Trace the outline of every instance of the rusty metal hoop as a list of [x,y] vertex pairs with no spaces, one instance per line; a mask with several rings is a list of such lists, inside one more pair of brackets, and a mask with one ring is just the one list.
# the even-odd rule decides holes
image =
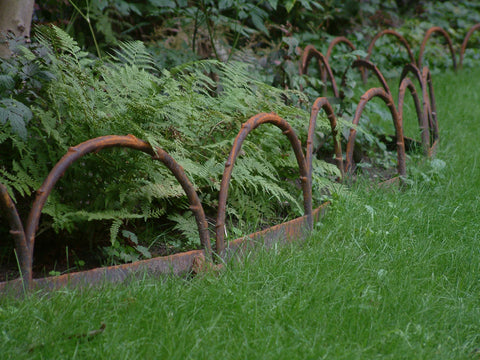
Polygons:
[[470,38],[475,31],[480,29],[480,23],[477,23],[470,28],[465,37],[462,43],[460,53],[459,64],[459,68],[462,68],[463,64],[463,61],[468,42]]
[[428,67],[424,67],[422,70],[422,77],[425,84],[428,85],[429,106],[429,110],[428,114],[429,116],[428,120],[431,128],[430,134],[431,140],[431,144],[428,155],[432,156],[435,154],[439,139],[439,131],[437,115],[435,98],[433,84],[433,80],[430,71]]
[[407,89],[409,90],[414,102],[415,107],[420,131],[421,131],[421,135],[422,145],[424,150],[424,154],[427,155],[430,147],[429,132],[429,127],[427,123],[426,113],[421,106],[417,91],[413,82],[410,78],[406,77],[402,79],[399,88],[397,109],[399,116],[402,120],[403,125],[403,109],[405,98],[405,94]]
[[357,49],[356,48],[352,42],[347,38],[343,36],[338,36],[340,37],[336,37],[331,41],[327,50],[326,56],[325,56],[327,61],[331,60],[330,59],[330,57],[334,47],[339,44],[342,43],[344,43],[349,46],[352,51],[354,51]]
[[451,39],[447,32],[442,28],[438,26],[436,26],[429,29],[428,29],[421,44],[418,57],[417,65],[419,69],[422,68],[423,55],[425,50],[426,45],[429,39],[433,33],[438,33],[442,35],[445,39],[446,40],[451,54],[453,66],[454,70],[458,69],[457,68],[455,55]]
[[311,60],[314,56],[317,60],[321,73],[322,82],[324,83],[324,88],[326,93],[326,87],[327,75],[329,77],[334,95],[337,99],[339,97],[339,93],[337,85],[330,66],[328,61],[324,55],[320,51],[316,50],[314,46],[310,45],[307,45],[304,50],[300,61],[300,65],[299,72],[301,76],[307,74],[308,66]]
[[320,110],[324,109],[330,122],[331,131],[334,143],[335,158],[336,164],[340,172],[342,181],[344,177],[344,169],[342,152],[340,140],[338,136],[337,123],[333,108],[326,97],[321,97],[316,99],[312,107],[309,125],[306,152],[306,160],[310,185],[312,182],[312,175],[313,167],[312,169],[313,153],[313,139],[315,131],[317,117]]
[[0,197],[1,199],[0,204],[3,208],[6,213],[9,222],[10,228],[10,233],[14,239],[15,249],[16,249],[20,267],[21,274],[28,272],[28,268],[26,263],[24,260],[26,259],[28,252],[28,248],[24,228],[16,207],[15,204],[8,193],[7,188],[2,184],[0,184]]
[[[357,59],[352,63],[351,68],[357,68],[364,69],[363,74],[367,74],[367,70],[369,70],[373,71],[380,82],[385,91],[390,94],[391,92],[387,82],[385,78],[381,72],[376,65],[371,62],[372,61],[361,59]],[[342,79],[342,85],[344,85],[345,79],[346,78]],[[344,78],[346,74],[347,73],[345,73]]]
[[356,109],[352,124],[354,125],[350,130],[349,141],[348,139],[346,154],[346,172],[351,172],[353,167],[353,152],[355,144],[355,140],[357,131],[355,127],[358,125],[360,118],[366,104],[375,97],[381,98],[386,104],[390,110],[394,124],[397,148],[397,166],[399,176],[406,176],[406,164],[405,166],[406,158],[402,119],[400,118],[395,106],[394,101],[391,94],[387,93],[383,88],[372,88],[365,92],[361,97]]
[[182,167],[169,155],[164,150],[159,148],[153,149],[150,144],[131,135],[123,136],[109,135],[88,140],[74,147],[69,148],[68,152],[61,158],[53,168],[38,191],[30,212],[27,222],[25,234],[28,247],[28,256],[24,259],[28,271],[23,276],[24,280],[28,287],[32,284],[32,273],[33,253],[35,236],[42,210],[50,193],[57,182],[71,165],[86,154],[107,148],[116,147],[126,147],[144,152],[152,156],[153,159],[162,161],[180,183],[186,193],[191,205],[190,208],[194,214],[197,222],[201,242],[207,253],[211,252],[210,240],[208,230],[208,226],[202,206],[193,186],[188,179],[185,174]]
[[433,131],[434,133],[433,122],[430,120],[432,116],[431,113],[430,97],[426,82],[422,73],[415,64],[411,63],[406,65],[405,66],[400,77],[400,83],[407,77],[408,73],[412,73],[415,77],[419,83],[421,88],[422,94],[422,102],[423,116],[429,129],[428,138],[424,133],[425,139],[422,136],[422,142],[427,140],[428,148],[427,154],[431,154],[432,142],[431,138]]
[[[408,42],[403,36],[394,30],[388,29],[387,29],[380,32],[373,38],[368,47],[366,60],[370,60],[376,41],[382,37],[386,35],[391,35],[397,38],[404,46],[412,63],[416,63],[414,55]],[[365,71],[363,75],[363,80],[364,84],[366,83],[367,79],[367,71]]]
[[246,122],[242,126],[234,141],[230,154],[226,162],[220,188],[218,210],[216,225],[216,253],[223,257],[225,248],[224,231],[226,212],[226,204],[228,195],[228,191],[235,161],[241,149],[243,143],[248,134],[259,126],[265,123],[270,123],[280,128],[290,141],[295,154],[299,169],[304,201],[304,209],[309,228],[313,229],[312,206],[312,200],[311,185],[309,181],[309,174],[300,141],[297,136],[294,130],[289,123],[274,113],[261,113],[252,117]]

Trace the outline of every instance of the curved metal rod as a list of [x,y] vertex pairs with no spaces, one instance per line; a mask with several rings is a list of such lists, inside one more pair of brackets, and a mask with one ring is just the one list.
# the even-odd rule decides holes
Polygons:
[[397,146],[397,166],[399,176],[406,176],[406,164],[405,145],[404,141],[402,120],[397,111],[391,94],[387,93],[383,88],[372,88],[365,92],[361,97],[356,109],[352,124],[355,126],[350,129],[350,136],[347,144],[346,157],[346,172],[351,172],[353,165],[353,152],[355,144],[356,132],[357,132],[355,128],[358,125],[360,118],[365,106],[372,98],[377,97],[381,98],[386,104],[390,110],[392,116],[395,129],[396,142]]
[[281,129],[288,138],[294,151],[299,168],[304,200],[304,208],[309,228],[313,229],[311,184],[309,181],[309,174],[300,141],[295,132],[289,123],[274,113],[261,113],[252,117],[246,122],[242,126],[234,141],[230,154],[226,162],[220,188],[218,210],[216,225],[216,250],[218,254],[222,256],[225,249],[224,232],[226,212],[226,205],[229,186],[235,161],[238,156],[244,141],[248,134],[259,126],[265,123],[270,123]]
[[131,135],[123,136],[109,135],[88,140],[74,147],[69,148],[68,152],[64,155],[51,171],[38,191],[30,212],[27,223],[25,234],[29,252],[27,262],[30,271],[29,276],[24,278],[28,285],[32,283],[31,270],[33,259],[33,255],[35,236],[42,210],[50,193],[57,182],[71,165],[80,158],[89,153],[98,151],[102,149],[114,147],[126,147],[144,152],[152,156],[154,160],[159,160],[166,165],[180,183],[186,193],[191,205],[190,208],[194,213],[196,219],[202,244],[205,248],[208,255],[211,249],[207,223],[201,203],[192,185],[186,176],[181,166],[163,150],[159,148],[153,149],[150,144]]
[[418,122],[421,133],[422,144],[424,151],[425,155],[428,155],[430,145],[429,134],[429,127],[427,123],[426,114],[423,110],[414,84],[410,78],[406,77],[402,79],[399,88],[397,109],[399,116],[402,120],[403,124],[403,109],[405,98],[405,94],[407,89],[409,90],[412,96],[414,102],[417,115]]
[[347,38],[343,36],[338,36],[340,37],[336,37],[331,41],[327,50],[326,57],[327,61],[331,60],[330,59],[330,57],[334,47],[338,44],[340,43],[344,43],[349,46],[352,51],[356,50],[356,48],[352,42]]
[[[397,38],[404,46],[408,53],[409,58],[412,63],[416,63],[414,55],[408,42],[402,35],[395,31],[390,29],[386,29],[378,33],[371,41],[367,50],[367,55],[366,60],[370,60],[376,41],[380,38],[386,35],[391,35]],[[363,75],[363,80],[364,84],[366,83],[367,79],[367,71],[365,71]]]
[[430,138],[433,131],[433,123],[434,122],[430,121],[431,117],[430,97],[428,93],[427,85],[421,71],[413,63],[405,65],[400,78],[400,84],[408,74],[408,73],[412,73],[418,81],[420,85],[422,93],[422,101],[423,117],[425,121],[429,128],[428,139],[423,137],[426,134],[422,134],[422,143],[424,140],[428,145],[428,149],[427,154],[432,153],[430,151],[432,143]]
[[[379,80],[382,86],[385,90],[388,93],[392,93],[391,92],[387,83],[383,75],[376,65],[371,62],[368,60],[361,59],[357,59],[352,63],[351,68],[357,68],[364,69],[364,70],[363,74],[367,74],[366,68],[367,69],[373,71]],[[344,85],[345,81],[345,77],[342,80],[342,86]]]
[[[338,44],[340,43],[344,43],[348,45],[352,51],[356,51],[356,48],[352,42],[345,37],[341,36],[334,38],[330,43],[328,48],[327,51],[326,57],[327,61],[330,61],[330,57],[334,47]],[[360,69],[362,78],[364,77],[364,71],[366,71],[362,68]],[[360,56],[357,56],[357,59],[360,59]]]
[[435,153],[439,138],[439,130],[437,117],[436,104],[433,85],[433,80],[430,71],[428,67],[424,67],[422,71],[422,76],[424,83],[428,85],[429,105],[429,116],[430,132],[431,140],[430,147],[428,155],[432,157]]
[[459,67],[462,68],[463,62],[464,57],[468,42],[470,38],[475,31],[480,29],[480,23],[478,23],[471,27],[467,33],[462,43],[460,53],[459,63]]
[[307,70],[311,59],[314,57],[318,60],[318,64],[320,68],[321,73],[322,81],[325,85],[326,90],[326,80],[328,74],[335,97],[338,98],[339,94],[338,88],[330,66],[327,59],[325,57],[321,52],[317,50],[311,45],[307,45],[305,48],[301,58],[299,71],[301,76],[307,74]]
[[15,204],[8,193],[7,188],[2,184],[0,184],[0,199],[1,197],[0,205],[4,210],[7,216],[11,230],[10,231],[14,239],[15,247],[20,265],[21,275],[24,276],[29,276],[30,268],[26,265],[28,265],[28,261],[26,261],[28,256],[28,248],[25,234],[22,222],[19,215]]
[[437,26],[436,26],[427,30],[427,31],[421,44],[417,62],[418,68],[422,68],[423,54],[425,50],[426,45],[429,39],[433,33],[438,33],[442,35],[446,40],[451,54],[453,65],[454,70],[458,69],[457,68],[455,55],[451,39],[447,32],[442,28]]
[[336,118],[333,109],[331,105],[326,97],[321,97],[316,99],[312,107],[307,139],[306,156],[306,160],[308,171],[309,182],[312,184],[312,175],[313,167],[312,169],[313,153],[313,141],[316,125],[316,121],[318,114],[321,109],[324,109],[330,122],[331,131],[334,143],[335,158],[336,164],[341,174],[342,181],[344,177],[344,169],[342,152],[340,140],[338,134]]

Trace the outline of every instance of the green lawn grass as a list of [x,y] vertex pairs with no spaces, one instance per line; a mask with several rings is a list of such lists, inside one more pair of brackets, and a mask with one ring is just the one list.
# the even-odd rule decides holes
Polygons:
[[[334,200],[325,218],[307,242],[253,254],[240,263],[230,264],[219,274],[206,274],[193,279],[144,280],[123,285],[86,290],[63,290],[48,294],[35,294],[22,301],[6,297],[0,299],[0,358],[91,359],[320,359],[364,359],[379,358],[402,359],[480,359],[480,259],[478,208],[480,197],[480,172],[478,164],[480,125],[480,70],[463,70],[457,74],[449,73],[435,76],[434,80],[442,141],[435,161],[411,160],[408,165],[412,184],[402,191],[372,187],[368,180],[361,180],[345,195]],[[105,330],[88,338],[88,332],[99,328],[103,322]]]

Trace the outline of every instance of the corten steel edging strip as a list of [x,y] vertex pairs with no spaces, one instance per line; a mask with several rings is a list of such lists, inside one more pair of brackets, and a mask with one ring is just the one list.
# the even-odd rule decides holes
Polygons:
[[[417,66],[412,63],[405,66],[400,77],[400,84],[409,72],[415,76],[419,83],[421,88],[422,94],[422,102],[423,116],[427,125],[429,129],[428,136],[425,140],[428,144],[428,154],[431,154],[432,143],[430,139],[434,130],[432,124],[430,120],[432,115],[431,114],[430,97],[428,93],[427,85],[426,81]],[[422,143],[425,139],[422,136]]]
[[451,39],[447,32],[442,28],[438,26],[436,26],[427,30],[425,34],[424,38],[420,47],[417,64],[418,68],[422,68],[423,56],[426,46],[427,43],[429,39],[433,33],[438,33],[442,35],[445,39],[449,48],[451,54],[453,66],[454,70],[458,69],[457,68],[455,55]]
[[461,69],[463,65],[463,61],[468,42],[470,38],[475,31],[480,29],[480,23],[479,23],[472,26],[467,33],[462,43],[460,53],[459,62],[459,66]]
[[[367,60],[359,59],[357,59],[352,63],[351,68],[356,68],[365,69],[373,71],[383,87],[387,93],[391,93],[390,89],[387,82],[385,78],[381,72],[376,65],[371,62]],[[366,73],[366,70],[364,70],[364,73]],[[342,81],[343,85],[344,81]]]
[[403,125],[403,109],[405,98],[405,94],[407,89],[409,90],[414,102],[415,107],[419,126],[421,133],[422,145],[424,150],[424,154],[428,155],[429,150],[430,146],[429,133],[429,127],[422,108],[419,97],[414,84],[410,78],[406,77],[402,79],[399,88],[397,109],[399,116],[402,120]]
[[350,134],[347,145],[346,156],[346,172],[351,174],[353,166],[353,152],[355,144],[356,133],[357,133],[356,127],[358,124],[362,113],[366,104],[375,97],[381,98],[387,105],[391,113],[395,129],[396,142],[397,146],[397,166],[399,176],[406,176],[406,164],[405,166],[406,159],[402,120],[399,116],[394,103],[392,96],[382,88],[372,88],[365,92],[361,97],[356,109],[354,117],[352,122],[353,126],[350,130]]
[[439,131],[437,115],[435,98],[433,86],[433,80],[430,71],[428,67],[424,67],[422,71],[422,77],[425,84],[428,85],[429,105],[429,120],[431,123],[431,130],[430,135],[432,140],[429,152],[429,156],[433,156],[435,153],[439,138]]
[[310,229],[313,225],[312,215],[312,199],[311,186],[308,176],[308,171],[305,159],[300,142],[295,132],[288,122],[275,114],[260,113],[252,117],[246,122],[242,126],[234,141],[230,154],[226,162],[220,188],[218,209],[216,225],[216,252],[222,257],[225,248],[224,233],[226,210],[226,205],[230,181],[236,158],[237,158],[243,143],[248,134],[262,124],[269,123],[276,126],[282,130],[289,140],[295,154],[299,169],[302,188],[304,201],[304,210],[308,220]]
[[22,222],[19,215],[17,210],[15,204],[8,193],[7,188],[2,184],[0,184],[0,193],[1,199],[0,204],[3,208],[6,213],[9,222],[10,228],[10,233],[13,237],[20,267],[21,274],[28,273],[28,255],[29,253],[25,233]]
[[313,143],[313,139],[315,132],[317,116],[318,117],[319,110],[324,109],[330,122],[331,131],[334,143],[335,159],[338,170],[339,169],[342,181],[344,177],[344,169],[341,145],[338,132],[336,118],[333,109],[325,96],[316,99],[312,107],[309,125],[306,152],[306,160],[309,176],[309,181],[312,185],[312,179]]
[[[118,283],[123,282],[131,278],[141,277],[147,274],[152,276],[163,275],[170,275],[179,276],[191,272],[196,259],[205,259],[205,250],[195,250],[167,256],[154,258],[121,265],[97,268],[89,270],[71,273],[52,277],[33,279],[31,285],[32,290],[40,289],[49,290],[53,290],[68,286],[75,288],[81,288],[101,285],[105,283]],[[21,295],[23,292],[22,279],[17,279],[0,283],[0,293],[10,293],[14,295]]]
[[[274,244],[283,244],[297,240],[304,240],[311,232],[309,221],[307,216],[303,216],[274,226],[261,231],[256,232],[247,236],[230,241],[227,245],[224,251],[224,260],[227,261],[238,256],[243,254],[247,251],[254,248],[259,245],[269,248]],[[312,216],[313,222],[317,223],[327,210],[329,203],[327,202],[312,211]]]
[[339,93],[337,84],[330,66],[328,61],[322,53],[314,48],[312,45],[307,45],[305,48],[300,61],[300,75],[304,75],[307,74],[307,70],[311,59],[314,57],[318,60],[318,62],[321,72],[322,81],[326,90],[326,75],[330,78],[331,85],[335,96],[337,98],[339,97]]
[[[84,288],[95,286],[100,286],[107,283],[119,283],[134,279],[141,278],[146,275],[151,276],[180,276],[190,273],[195,270],[195,263],[197,259],[201,261],[205,260],[205,251],[200,249],[192,251],[125,264],[94,269],[56,276],[32,280],[32,290],[55,290],[63,287]],[[287,242],[304,239],[310,233],[307,216],[303,216],[229,242],[226,252],[227,255],[225,261],[238,257],[246,250],[257,244],[264,244],[267,248],[277,243],[281,244]],[[19,296],[23,294],[22,279],[17,279],[12,281],[0,282],[0,294],[9,294]],[[312,217],[315,224],[323,216],[327,209],[329,202],[323,204],[312,212]]]
[[[390,29],[386,29],[378,33],[371,41],[367,50],[367,55],[366,60],[370,60],[376,41],[380,38],[386,35],[391,35],[397,38],[404,46],[408,53],[409,58],[412,63],[416,63],[414,55],[408,42],[402,35],[395,31]],[[369,73],[365,70],[363,74],[363,80],[364,84],[366,83],[367,79],[367,73]]]
[[111,135],[88,140],[70,149],[54,167],[51,171],[38,191],[27,221],[27,225],[25,233],[29,252],[26,261],[27,273],[22,275],[27,287],[30,287],[32,280],[32,267],[35,236],[42,210],[48,197],[56,183],[63,175],[68,168],[77,160],[89,153],[103,149],[113,147],[126,147],[138,150],[144,152],[161,161],[169,168],[180,183],[186,192],[191,204],[191,210],[194,212],[200,234],[201,241],[209,254],[211,249],[206,219],[199,199],[193,187],[179,165],[161,149],[154,150],[147,142],[139,139],[132,135],[122,136]]

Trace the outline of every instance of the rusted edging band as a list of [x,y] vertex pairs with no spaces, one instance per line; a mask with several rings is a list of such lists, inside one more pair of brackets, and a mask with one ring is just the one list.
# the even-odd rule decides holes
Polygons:
[[[190,272],[196,258],[205,256],[205,250],[196,250],[168,256],[139,261],[127,264],[98,268],[51,277],[35,279],[31,281],[31,290],[55,290],[64,287],[83,288],[101,285],[105,283],[120,283],[136,276],[141,276],[146,274],[153,275],[174,275],[178,276]],[[0,293],[9,293],[15,295],[21,295],[23,289],[22,278],[17,279],[0,283]]]
[[[94,269],[51,277],[32,280],[32,290],[55,290],[63,287],[84,288],[102,285],[108,283],[120,283],[146,275],[153,276],[180,276],[193,272],[197,260],[204,261],[205,257],[205,249],[192,251],[125,264]],[[229,242],[226,251],[226,261],[236,257],[248,249],[253,249],[253,245],[264,244],[267,248],[276,243],[281,244],[294,241],[300,241],[306,238],[310,233],[307,216],[303,216]],[[16,295],[21,295],[24,291],[21,277],[15,280],[0,283],[0,293]],[[330,203],[324,203],[313,211],[313,221],[318,222],[324,215]]]
[[[223,260],[228,261],[241,255],[250,250],[252,250],[257,246],[264,246],[265,248],[269,248],[275,244],[284,244],[290,242],[303,240],[311,234],[311,229],[308,216],[307,215],[279,224],[261,231],[256,232],[241,238],[230,241],[225,247]],[[324,215],[329,204],[328,201],[312,211],[313,224],[317,223]]]

